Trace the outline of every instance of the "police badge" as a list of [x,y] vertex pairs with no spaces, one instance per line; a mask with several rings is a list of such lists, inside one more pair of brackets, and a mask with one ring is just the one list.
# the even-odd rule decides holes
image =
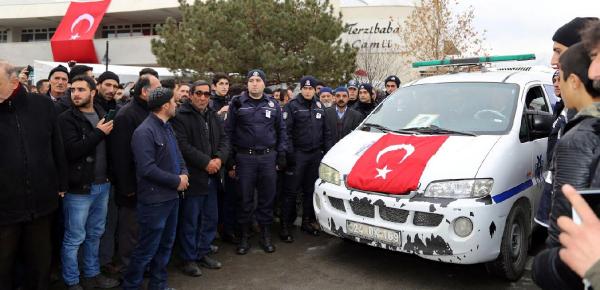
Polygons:
[[268,104],[269,106],[269,107],[273,108],[274,107],[274,103],[271,101],[270,100]]

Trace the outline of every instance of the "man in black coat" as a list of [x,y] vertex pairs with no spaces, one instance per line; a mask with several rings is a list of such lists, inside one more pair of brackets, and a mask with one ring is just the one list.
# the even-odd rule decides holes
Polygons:
[[160,87],[160,81],[154,76],[149,74],[141,77],[138,80],[133,90],[133,100],[119,110],[114,120],[114,127],[109,140],[109,160],[112,166],[112,171],[115,190],[115,201],[119,207],[118,228],[118,240],[119,248],[117,253],[119,266],[127,266],[129,262],[129,258],[137,242],[138,223],[136,212],[136,195],[137,183],[135,167],[132,150],[130,145],[133,133],[138,126],[145,120],[149,113],[147,105],[148,97],[151,91]]
[[[105,111],[98,105],[93,106],[96,95],[96,85],[94,79],[84,75],[80,75],[72,79],[71,92],[73,107],[60,115],[59,120],[69,168],[69,190],[64,196],[63,203],[65,222],[65,231],[61,254],[63,278],[69,289],[77,290],[82,289],[80,282],[90,288],[113,288],[119,284],[117,280],[102,275],[100,271],[99,252],[100,239],[103,235],[107,217],[109,195],[111,185],[108,179],[109,175],[106,146],[106,140],[113,128],[113,122],[104,120]],[[80,274],[78,262],[78,253],[82,244],[82,257],[85,262],[82,266],[83,281],[80,281]]]
[[325,116],[326,122],[330,129],[333,143],[331,144],[335,144],[359,125],[362,119],[362,115],[358,112],[348,107],[349,94],[347,88],[343,87],[338,87],[335,91],[335,106],[325,109]]
[[0,231],[0,287],[4,289],[13,289],[14,285],[13,267],[17,259],[24,262],[24,289],[47,289],[49,284],[51,253],[51,225],[52,215],[58,207],[59,194],[64,194],[67,188],[67,168],[63,145],[53,103],[48,99],[35,94],[29,94],[19,83],[16,70],[11,64],[0,62],[0,149]]
[[[565,125],[563,137],[558,141],[554,155],[553,187],[552,206],[550,216],[550,226],[548,232],[547,248],[536,256],[533,266],[533,279],[537,285],[544,289],[580,289],[584,288],[580,277],[566,266],[559,256],[560,245],[559,238],[560,230],[557,224],[557,219],[561,216],[571,217],[572,211],[571,205],[564,195],[561,189],[564,184],[571,184],[577,189],[597,188],[600,184],[600,180],[595,175],[600,157],[598,150],[600,146],[600,92],[594,89],[591,81],[588,77],[588,70],[590,63],[590,57],[580,42],[572,46],[560,56],[560,83],[561,93],[566,108],[578,110],[577,115]],[[600,204],[597,199],[588,200],[591,207],[597,209]]]
[[359,101],[354,104],[353,109],[359,112],[362,116],[361,121],[365,119],[372,111],[376,106],[375,100],[375,96],[372,85],[368,83],[364,83],[359,86],[358,94],[359,92]]
[[98,84],[98,96],[94,101],[101,106],[106,112],[117,109],[117,102],[115,99],[115,95],[119,87],[119,83],[120,81],[118,75],[110,71],[105,71],[99,76],[97,80]]
[[184,261],[183,272],[191,276],[200,276],[201,272],[196,262],[198,261],[201,266],[211,269],[221,268],[221,263],[208,256],[211,250],[211,244],[216,235],[218,218],[218,211],[217,194],[220,183],[219,173],[229,153],[229,142],[225,134],[222,122],[215,111],[208,106],[211,94],[208,82],[198,81],[192,85],[190,101],[181,105],[176,116],[172,121],[180,149],[190,174],[190,184],[181,203],[179,230],[179,239],[181,247],[181,256]]

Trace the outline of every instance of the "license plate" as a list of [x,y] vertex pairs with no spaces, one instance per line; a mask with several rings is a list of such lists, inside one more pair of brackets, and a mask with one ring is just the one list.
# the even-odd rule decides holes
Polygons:
[[359,237],[384,243],[390,245],[401,246],[401,237],[399,232],[391,230],[373,226],[355,222],[351,221],[347,221],[347,228],[348,234]]

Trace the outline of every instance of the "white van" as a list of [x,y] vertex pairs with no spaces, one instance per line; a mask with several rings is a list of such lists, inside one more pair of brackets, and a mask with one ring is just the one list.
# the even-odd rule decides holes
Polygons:
[[[485,263],[490,272],[510,280],[518,280],[524,271],[534,217],[543,187],[543,172],[546,167],[546,152],[547,138],[553,119],[553,106],[556,101],[552,88],[551,73],[519,71],[498,71],[494,72],[461,73],[429,77],[408,84],[390,96],[371,113],[358,128],[340,141],[324,156],[319,172],[314,199],[315,212],[322,229],[327,233],[385,249],[415,254],[424,258],[444,262],[463,264]],[[421,141],[427,137],[442,136],[435,152],[413,161],[411,167],[402,168],[402,162],[409,162],[420,148],[405,144],[371,152],[385,136],[392,138],[410,138]],[[383,192],[372,189],[386,177],[390,183]],[[381,164],[382,155],[391,155],[395,149],[394,163]],[[414,179],[414,185],[403,184],[405,177]],[[358,165],[359,161],[378,165],[370,166]],[[397,170],[395,177],[391,178],[394,165]],[[363,160],[369,154],[371,160]]]

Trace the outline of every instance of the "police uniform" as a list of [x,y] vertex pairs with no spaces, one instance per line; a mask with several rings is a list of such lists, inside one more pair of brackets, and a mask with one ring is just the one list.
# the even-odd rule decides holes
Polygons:
[[[264,235],[269,235],[269,227],[273,220],[273,203],[276,192],[276,167],[278,156],[285,157],[287,139],[285,124],[282,118],[282,111],[277,101],[273,98],[263,93],[262,98],[253,100],[246,92],[232,99],[228,115],[226,121],[225,130],[230,140],[235,156],[235,168],[238,181],[238,212],[237,219],[242,228],[241,242],[238,246],[238,254],[244,254],[249,250],[248,233],[252,210],[254,209],[254,195],[256,190],[258,194],[258,202],[254,212],[256,220],[261,227],[263,234],[263,239],[268,238],[269,245],[261,244],[266,252],[272,252],[275,248],[267,250],[270,245],[270,236],[266,237]],[[264,81],[264,74],[261,70],[261,77]]]
[[[288,167],[284,184],[282,210],[282,231],[279,235],[284,242],[292,242],[293,238],[289,232],[289,227],[294,221],[296,217],[296,201],[297,193],[301,191],[303,198],[303,220],[302,229],[316,235],[318,234],[318,228],[312,224],[316,221],[313,205],[314,184],[318,176],[318,169],[324,152],[331,148],[331,134],[326,122],[324,106],[314,97],[309,101],[300,94],[286,105],[284,112],[284,119],[286,124],[288,136],[288,156],[287,163]],[[300,83],[303,87],[307,86],[316,87],[316,81],[311,77],[304,77]]]

